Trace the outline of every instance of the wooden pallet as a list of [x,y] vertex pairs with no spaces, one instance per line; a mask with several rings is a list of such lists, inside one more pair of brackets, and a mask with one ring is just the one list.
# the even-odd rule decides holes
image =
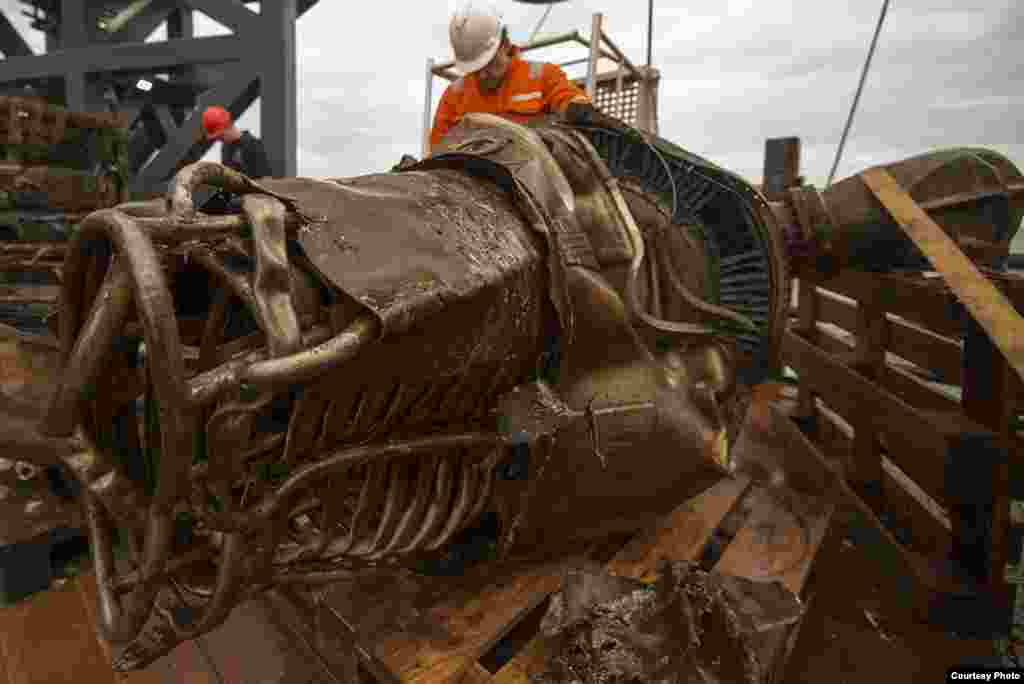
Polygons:
[[[340,681],[352,681],[357,670],[359,681],[419,684],[464,682],[502,684],[525,683],[542,664],[536,632],[547,601],[559,588],[565,572],[583,559],[578,557],[492,569],[451,580],[406,575],[384,577],[336,585],[312,599],[296,592],[274,592],[270,598],[292,613],[294,630],[305,642],[330,644],[320,658],[334,660]],[[724,550],[713,564],[712,571],[757,581],[777,581],[808,601],[808,578],[833,514],[833,506],[817,499],[798,516],[779,500],[793,497],[793,492],[771,491],[742,478],[724,480],[696,498],[681,505],[654,529],[629,541],[605,567],[613,575],[654,582],[661,560],[699,562],[711,543],[724,544]],[[770,635],[760,655],[771,666],[768,681],[779,682],[800,623]],[[793,540],[802,536],[808,541],[797,555]],[[494,665],[499,651],[507,662]],[[347,661],[340,653],[353,653]],[[809,502],[804,494],[795,499]]]

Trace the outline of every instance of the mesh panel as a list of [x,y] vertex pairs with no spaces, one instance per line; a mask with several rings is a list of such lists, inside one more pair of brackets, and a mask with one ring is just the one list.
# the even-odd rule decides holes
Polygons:
[[[623,77],[621,90],[617,88],[618,80],[613,78],[597,82],[594,103],[597,109],[603,113],[618,119],[631,126],[637,125],[637,121],[640,83],[635,79]],[[586,79],[581,79],[576,82],[582,87],[586,88]]]

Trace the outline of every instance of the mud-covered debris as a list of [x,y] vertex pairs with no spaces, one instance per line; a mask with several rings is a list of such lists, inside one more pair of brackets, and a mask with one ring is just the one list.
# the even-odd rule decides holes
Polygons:
[[688,563],[665,564],[655,585],[611,576],[595,566],[569,572],[561,591],[555,595],[540,628],[545,658],[544,670],[530,677],[533,684],[738,683],[749,684],[765,681],[771,664],[765,662],[766,647],[778,633],[803,615],[800,602],[779,585],[709,574]]

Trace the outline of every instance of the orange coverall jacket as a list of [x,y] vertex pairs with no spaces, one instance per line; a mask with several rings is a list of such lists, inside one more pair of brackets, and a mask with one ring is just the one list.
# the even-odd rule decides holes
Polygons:
[[481,90],[477,74],[470,74],[459,79],[448,86],[443,95],[436,112],[431,135],[431,147],[436,146],[448,131],[468,113],[485,113],[494,114],[518,123],[523,123],[535,116],[545,113],[561,113],[572,99],[590,102],[584,91],[571,82],[561,68],[553,64],[526,61],[519,57],[518,48],[513,48],[513,59],[501,85],[495,92],[486,92]]

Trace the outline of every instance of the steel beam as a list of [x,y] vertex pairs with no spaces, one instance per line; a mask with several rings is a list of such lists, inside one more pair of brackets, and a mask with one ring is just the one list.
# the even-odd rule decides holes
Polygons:
[[[261,0],[259,13],[250,8],[256,3],[239,0],[147,0],[111,19],[105,31],[95,26],[102,3],[89,0],[55,0],[54,9],[61,7],[58,31],[47,30],[47,53],[36,57],[6,16],[0,13],[0,49],[8,59],[0,60],[0,86],[15,87],[24,82],[51,82],[59,89],[58,79],[65,81],[65,99],[71,108],[85,110],[104,107],[99,88],[120,76],[133,79],[165,71],[172,75],[167,90],[190,85],[208,90],[180,101],[160,96],[161,81],[154,81],[154,92],[126,96],[122,111],[135,111],[137,124],[132,130],[128,148],[132,167],[139,170],[132,189],[155,191],[184,163],[200,158],[211,147],[200,134],[201,111],[211,104],[225,106],[238,119],[261,94],[261,131],[275,175],[296,175],[295,21],[316,4],[318,0]],[[231,36],[193,38],[192,11],[199,11],[233,31]],[[168,41],[144,43],[166,21]]]
[[6,58],[29,57],[33,55],[33,51],[17,29],[10,21],[5,11],[0,10],[0,50]]
[[295,24],[297,17],[297,0],[263,0],[260,17],[265,38],[263,44],[252,46],[260,50],[261,80],[260,89],[261,111],[261,138],[266,149],[273,174],[279,177],[296,175],[296,130],[297,108],[295,46]]
[[137,14],[124,21],[123,25],[117,26],[113,31],[101,34],[104,38],[104,42],[143,42],[163,23],[174,10],[180,7],[178,0],[151,0],[148,5]]
[[[193,12],[184,7],[171,13],[167,20],[167,29],[168,39],[186,39],[194,37],[194,23]],[[195,78],[196,66],[184,66],[175,68],[171,72],[172,82],[192,82]],[[195,98],[193,93],[186,101],[171,108],[175,121],[180,122],[186,118],[188,111],[194,104]]]
[[86,64],[90,72],[151,71],[186,65],[238,61],[246,52],[246,41],[236,36],[218,36],[214,37],[172,40],[156,43],[99,45],[70,49],[33,57],[19,57],[0,62],[0,82],[5,82],[40,79],[56,76],[81,69]]
[[[228,28],[236,34],[254,35],[261,30],[261,14],[248,9],[240,0],[187,0],[188,4],[195,10],[199,11]],[[265,11],[265,9],[261,7],[261,11]]]
[[[61,50],[84,48],[89,43],[88,24],[88,16],[86,4],[80,0],[61,0],[60,7],[59,45]],[[86,89],[86,78],[79,62],[77,68],[70,68],[64,72],[64,94],[65,106],[70,110],[83,112],[88,109],[88,95]]]
[[150,162],[137,175],[131,190],[141,192],[152,192],[160,189],[185,160],[197,159],[204,155],[211,145],[202,134],[201,124],[202,112],[208,106],[216,104],[225,106],[236,118],[249,107],[259,94],[259,73],[249,64],[237,64],[234,68],[225,70],[225,80],[220,85],[203,93],[198,99],[196,108]]

